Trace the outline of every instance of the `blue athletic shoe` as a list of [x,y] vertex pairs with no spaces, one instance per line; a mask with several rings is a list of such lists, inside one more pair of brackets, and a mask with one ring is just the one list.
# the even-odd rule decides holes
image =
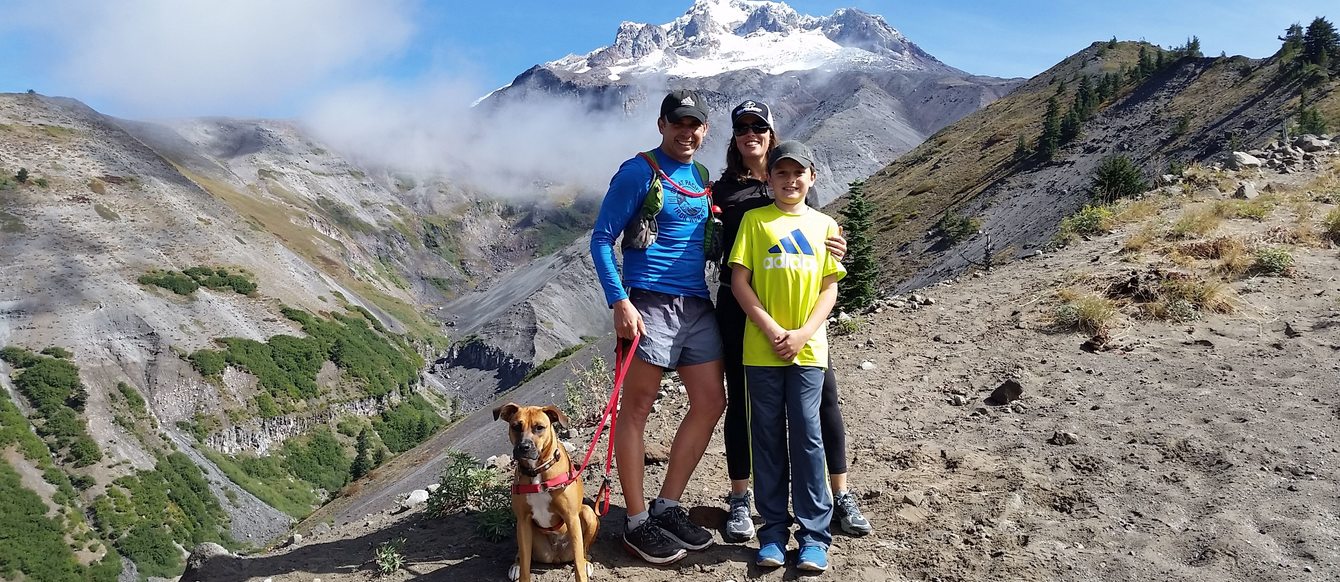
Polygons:
[[779,543],[766,543],[761,546],[757,554],[756,565],[760,567],[772,568],[784,565],[785,555],[784,549]]
[[801,570],[816,572],[822,572],[827,570],[828,566],[828,558],[826,549],[820,546],[814,545],[809,545],[801,548],[799,554],[797,568]]

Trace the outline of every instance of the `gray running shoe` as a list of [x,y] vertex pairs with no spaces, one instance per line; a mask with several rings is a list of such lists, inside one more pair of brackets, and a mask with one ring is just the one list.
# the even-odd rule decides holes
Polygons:
[[863,536],[871,533],[872,527],[870,523],[862,514],[857,504],[854,495],[849,492],[841,492],[834,499],[834,518],[840,529],[847,534],[854,536]]
[[727,541],[736,543],[747,541],[753,538],[755,534],[755,526],[751,516],[752,490],[746,490],[742,496],[728,495],[729,508],[729,515],[726,525],[724,537]]

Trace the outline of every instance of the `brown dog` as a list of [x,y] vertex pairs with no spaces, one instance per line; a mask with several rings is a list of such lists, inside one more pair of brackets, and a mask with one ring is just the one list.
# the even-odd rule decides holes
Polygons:
[[556,425],[568,425],[568,418],[555,406],[533,407],[508,403],[493,410],[494,418],[507,421],[516,465],[512,495],[512,505],[515,516],[518,551],[517,558],[509,572],[509,580],[531,581],[531,560],[547,563],[574,563],[577,582],[587,582],[591,571],[587,554],[596,536],[599,523],[593,508],[583,503],[584,489],[580,477],[581,470],[572,461],[558,439]]

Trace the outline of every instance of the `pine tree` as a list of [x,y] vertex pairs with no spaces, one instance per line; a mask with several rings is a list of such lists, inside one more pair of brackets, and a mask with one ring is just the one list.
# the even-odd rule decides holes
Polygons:
[[1194,35],[1188,39],[1185,49],[1186,55],[1195,58],[1199,58],[1203,57],[1199,37]]
[[1044,158],[1049,160],[1054,157],[1061,143],[1061,118],[1057,101],[1054,96],[1048,99],[1047,106],[1044,116],[1042,132],[1038,140],[1038,149],[1042,154]]
[[1032,153],[1028,145],[1027,139],[1025,138],[1023,134],[1018,134],[1016,141],[1016,146],[1012,157],[1016,160],[1022,160],[1027,158]]
[[1114,35],[1108,42],[1107,47],[1110,49],[1116,48],[1118,42],[1116,36]]
[[1081,119],[1087,119],[1091,117],[1096,110],[1099,102],[1097,96],[1097,92],[1094,90],[1093,85],[1090,81],[1089,76],[1083,75],[1080,80],[1076,96],[1076,106],[1079,112]]
[[1060,128],[1060,143],[1065,144],[1070,143],[1080,136],[1082,122],[1080,114],[1077,107],[1072,107],[1067,113],[1062,120]]
[[1333,24],[1322,17],[1316,17],[1307,28],[1302,40],[1302,55],[1305,63],[1316,64],[1326,72],[1334,62],[1340,62],[1340,36]]
[[872,208],[864,194],[864,181],[858,180],[850,183],[847,198],[848,203],[841,212],[844,222],[844,236],[847,242],[847,250],[843,263],[847,270],[847,274],[839,287],[838,305],[841,310],[853,313],[868,307],[877,298],[875,285],[878,277],[878,264],[874,256],[873,245],[870,238]]
[[1289,60],[1299,53],[1303,47],[1303,43],[1304,31],[1300,24],[1294,23],[1288,27],[1284,36],[1277,38],[1283,42],[1280,52],[1281,60]]
[[350,470],[351,480],[356,480],[367,474],[374,466],[369,456],[370,450],[370,439],[367,428],[363,428],[357,437],[356,452],[356,456],[351,465]]
[[1154,64],[1152,58],[1149,53],[1147,44],[1141,44],[1138,53],[1138,62],[1136,70],[1137,74],[1137,78],[1142,78],[1146,77],[1154,71]]
[[1165,52],[1160,48],[1155,49],[1156,56],[1154,61],[1153,70],[1155,71],[1163,69],[1167,63],[1166,64],[1165,57]]

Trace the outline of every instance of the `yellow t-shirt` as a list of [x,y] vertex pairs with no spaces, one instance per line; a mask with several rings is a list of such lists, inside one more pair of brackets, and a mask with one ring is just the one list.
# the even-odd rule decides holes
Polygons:
[[[833,218],[808,207],[799,214],[784,213],[774,203],[745,213],[729,258],[729,264],[742,266],[752,271],[752,288],[771,317],[785,329],[792,330],[803,327],[818,300],[824,278],[830,275],[845,276],[845,268],[826,251],[825,240],[840,231]],[[743,364],[753,366],[782,366],[793,365],[828,367],[828,350],[825,322],[793,360],[788,362],[777,357],[764,333],[750,319],[744,333]]]

